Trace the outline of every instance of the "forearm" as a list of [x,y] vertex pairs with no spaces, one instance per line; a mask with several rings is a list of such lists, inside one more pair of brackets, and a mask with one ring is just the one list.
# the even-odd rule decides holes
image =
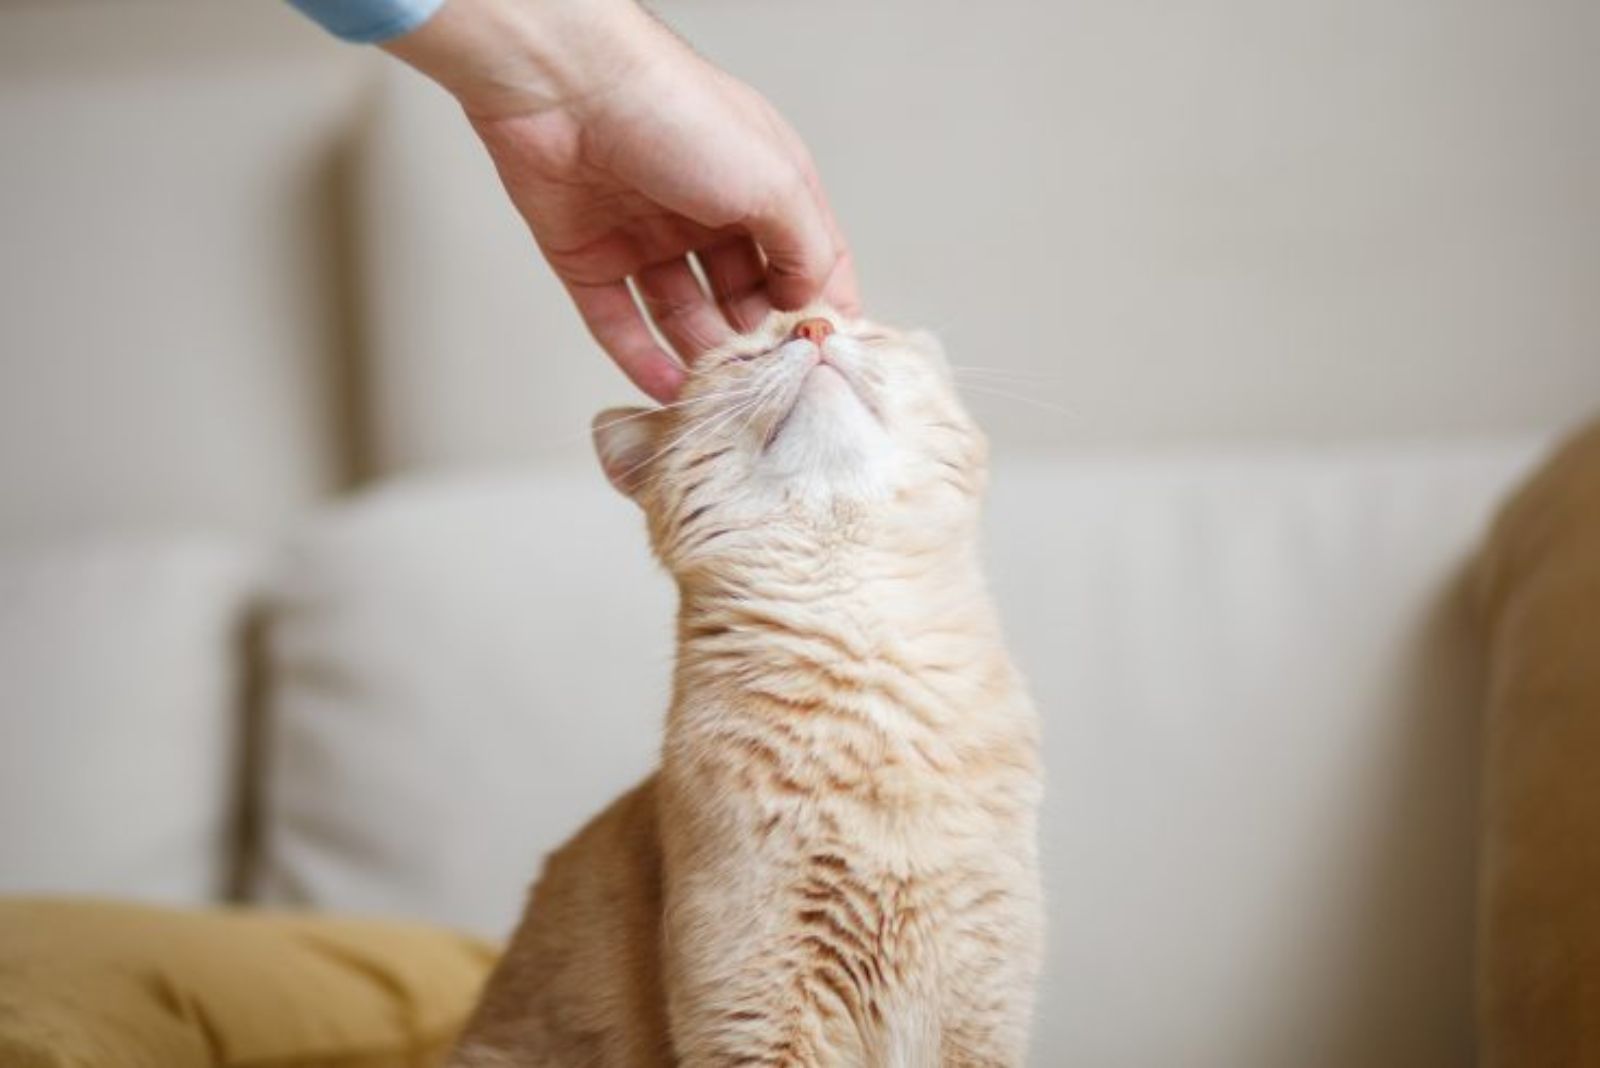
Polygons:
[[[650,331],[644,315],[654,316],[662,336],[687,361],[719,345],[733,329],[751,330],[772,308],[795,309],[820,298],[851,314],[859,304],[848,252],[801,139],[761,95],[715,68],[632,0],[444,0],[425,20],[404,34],[372,40],[452,93],[470,118],[511,198],[597,340],[640,387],[663,403],[674,397],[686,374]],[[328,13],[377,12],[437,0],[293,0],[337,33]]]
[[381,47],[428,76],[456,97],[473,118],[491,119],[569,105],[615,84],[659,52],[663,38],[671,36],[631,0],[447,0],[436,14],[411,32],[381,42]]

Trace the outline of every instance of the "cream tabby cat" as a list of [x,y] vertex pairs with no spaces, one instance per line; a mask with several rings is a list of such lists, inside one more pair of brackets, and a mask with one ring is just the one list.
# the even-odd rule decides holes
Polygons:
[[595,441],[607,475],[645,510],[653,547],[680,587],[676,674],[660,769],[553,854],[452,1063],[459,1068],[636,1068],[1017,1066],[1023,1063],[1043,931],[1034,824],[1040,795],[1035,713],[1005,650],[979,565],[976,541],[987,444],[958,401],[934,340],[819,313],[773,316],[763,329],[697,361],[678,407],[605,412],[595,421]]

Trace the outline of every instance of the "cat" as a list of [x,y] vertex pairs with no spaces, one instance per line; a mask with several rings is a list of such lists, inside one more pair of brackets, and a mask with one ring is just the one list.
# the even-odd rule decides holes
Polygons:
[[977,536],[989,447],[958,399],[937,340],[813,310],[781,314],[694,363],[678,405],[602,412],[593,423],[596,448],[608,479],[643,508],[653,550],[680,588],[675,675],[660,768],[549,857],[520,925],[449,1062],[455,1068],[732,1068],[1014,1068],[1024,1063],[1044,928],[1035,829],[1041,792],[1036,712],[1006,651],[978,561]]

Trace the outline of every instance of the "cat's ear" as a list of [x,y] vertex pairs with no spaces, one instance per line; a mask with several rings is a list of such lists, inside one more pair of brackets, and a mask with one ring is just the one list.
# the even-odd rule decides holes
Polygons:
[[608,479],[624,496],[634,497],[648,473],[647,468],[657,452],[663,413],[661,409],[633,407],[606,409],[594,417],[591,428],[594,445],[602,467]]

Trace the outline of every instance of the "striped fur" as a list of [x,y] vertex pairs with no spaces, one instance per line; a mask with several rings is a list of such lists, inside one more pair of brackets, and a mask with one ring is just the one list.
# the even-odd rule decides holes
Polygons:
[[1004,646],[977,559],[977,524],[987,445],[957,400],[936,344],[929,337],[844,321],[822,345],[785,340],[798,316],[781,316],[696,365],[680,407],[601,415],[595,439],[609,477],[643,506],[655,552],[679,583],[678,657],[660,769],[550,857],[522,923],[451,1063],[459,1068],[511,1065],[571,1068],[877,1066],[884,1068],[998,1068],[1023,1064],[1043,929],[1034,827],[1040,792],[1035,713]]

